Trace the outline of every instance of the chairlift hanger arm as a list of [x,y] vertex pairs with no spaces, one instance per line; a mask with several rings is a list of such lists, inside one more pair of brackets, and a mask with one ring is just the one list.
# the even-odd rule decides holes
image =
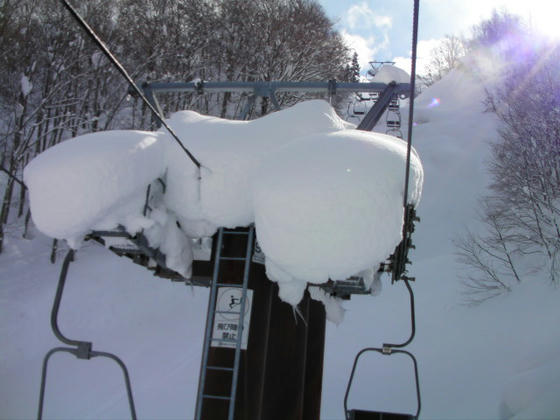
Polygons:
[[113,353],[92,350],[92,342],[70,339],[63,335],[58,325],[58,314],[70,263],[74,260],[74,250],[70,249],[63,262],[58,284],[51,312],[51,327],[53,332],[57,339],[67,345],[76,347],[56,347],[51,349],[46,355],[43,361],[41,379],[41,383],[39,395],[38,414],[37,419],[42,420],[48,367],[48,363],[52,355],[56,353],[63,352],[72,354],[78,358],[88,360],[92,358],[99,357],[109,358],[118,364],[122,372],[124,377],[131,418],[135,420],[137,419],[131,386],[129,373],[123,361]]
[[[418,33],[419,0],[414,0],[413,22],[412,45],[411,78],[409,86],[410,90],[409,95],[410,98],[409,105],[408,128],[407,133],[407,148],[405,170],[405,178],[403,196],[404,218],[402,235],[403,239],[391,256],[388,267],[392,274],[392,281],[405,280],[414,280],[405,276],[407,264],[411,263],[408,259],[408,252],[410,248],[414,248],[411,237],[414,230],[414,222],[421,221],[416,215],[414,204],[409,202],[408,198],[409,192],[410,166],[411,162],[412,140],[414,101],[416,69]],[[382,264],[381,270],[388,265]]]

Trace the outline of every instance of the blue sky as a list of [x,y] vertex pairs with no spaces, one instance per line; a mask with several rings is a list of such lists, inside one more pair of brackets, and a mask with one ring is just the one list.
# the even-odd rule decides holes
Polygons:
[[[329,17],[337,22],[337,29],[342,33],[348,44],[359,53],[362,70],[369,68],[367,62],[373,60],[396,60],[403,67],[409,67],[407,60],[410,56],[413,0],[319,0]],[[560,37],[560,24],[558,18],[560,11],[560,1],[556,0],[420,0],[419,58],[427,57],[431,49],[437,45],[438,40],[447,35],[468,35],[471,27],[485,18],[489,17],[494,9],[500,10],[506,9],[525,18],[549,36]]]

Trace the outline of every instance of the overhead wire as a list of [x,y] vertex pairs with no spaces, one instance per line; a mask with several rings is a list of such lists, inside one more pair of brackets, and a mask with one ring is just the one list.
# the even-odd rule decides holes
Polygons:
[[418,34],[419,0],[414,0],[413,21],[412,46],[411,67],[411,74],[409,102],[408,128],[407,131],[407,153],[405,178],[404,195],[403,204],[406,210],[408,203],[409,180],[410,174],[410,166],[412,143],[413,114],[414,108],[415,83],[416,73],[417,50],[418,38]]
[[24,183],[24,182],[11,172],[2,166],[0,166],[0,171],[4,172],[24,189],[27,189],[27,187]]
[[146,104],[157,120],[168,132],[195,165],[198,171],[198,178],[200,181],[200,173],[201,163],[183,144],[175,132],[167,123],[146,97],[142,91],[133,80],[126,70],[117,59],[110,51],[106,45],[71,4],[66,0],[60,0],[63,4],[79,23],[86,32],[102,51],[109,60],[118,70],[132,87],[134,91],[143,101]]

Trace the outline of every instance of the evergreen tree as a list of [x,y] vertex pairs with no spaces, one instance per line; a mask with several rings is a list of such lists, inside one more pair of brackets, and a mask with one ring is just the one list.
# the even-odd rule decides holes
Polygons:
[[359,82],[360,78],[360,66],[358,60],[358,56],[357,52],[354,52],[349,70],[349,81],[354,82]]

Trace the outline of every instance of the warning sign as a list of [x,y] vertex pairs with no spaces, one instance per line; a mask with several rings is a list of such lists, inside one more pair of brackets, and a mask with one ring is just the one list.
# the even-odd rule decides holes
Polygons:
[[250,320],[253,290],[248,289],[246,293],[246,299],[244,313],[243,326],[240,325],[243,289],[239,287],[219,287],[217,293],[216,309],[212,337],[212,347],[220,347],[235,348],[238,338],[240,329],[242,330],[241,343],[241,349],[246,350],[247,348]]
[[259,241],[255,241],[254,252],[252,258],[252,262],[265,265],[265,255],[262,251],[258,242]]

